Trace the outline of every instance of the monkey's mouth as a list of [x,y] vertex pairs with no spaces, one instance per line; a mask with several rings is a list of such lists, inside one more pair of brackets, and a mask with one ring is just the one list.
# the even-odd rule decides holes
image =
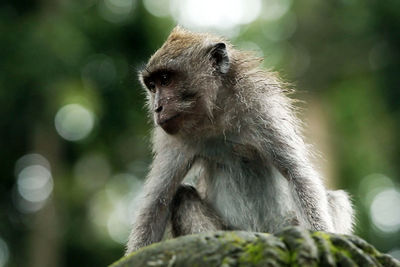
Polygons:
[[176,115],[170,117],[162,120],[161,121],[160,120],[158,124],[161,126],[162,126],[169,123],[176,118],[180,116],[180,114],[176,114]]
[[169,134],[173,134],[179,131],[179,118],[181,114],[177,114],[168,118],[160,120],[158,123],[163,129],[163,130]]

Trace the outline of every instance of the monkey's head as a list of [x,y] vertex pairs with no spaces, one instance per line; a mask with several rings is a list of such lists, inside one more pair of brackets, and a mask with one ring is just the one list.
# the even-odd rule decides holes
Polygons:
[[206,34],[193,33],[176,26],[161,48],[152,56],[144,69],[139,74],[139,79],[147,92],[147,105],[150,113],[154,118],[155,124],[161,127],[167,133],[172,135],[179,134],[194,134],[210,130],[218,110],[216,100],[221,98],[223,83],[232,67],[229,55],[231,47],[227,42],[220,38]]

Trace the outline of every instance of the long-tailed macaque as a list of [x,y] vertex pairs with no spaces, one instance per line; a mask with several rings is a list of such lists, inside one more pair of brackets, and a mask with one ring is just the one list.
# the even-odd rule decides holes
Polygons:
[[[241,230],[267,232],[275,232],[289,225],[299,225],[308,229],[351,234],[353,222],[353,210],[347,194],[343,191],[326,191],[320,177],[310,161],[310,147],[305,144],[299,121],[295,114],[293,102],[287,95],[288,89],[275,73],[263,70],[259,66],[261,60],[250,53],[236,50],[226,40],[209,34],[195,33],[176,27],[163,45],[150,59],[147,65],[140,73],[140,80],[147,92],[147,108],[154,119],[153,140],[154,159],[144,187],[143,197],[137,212],[127,247],[127,253],[161,240],[168,222],[172,224],[173,236],[216,230]],[[193,187],[181,183],[194,164],[200,169],[197,185]]]

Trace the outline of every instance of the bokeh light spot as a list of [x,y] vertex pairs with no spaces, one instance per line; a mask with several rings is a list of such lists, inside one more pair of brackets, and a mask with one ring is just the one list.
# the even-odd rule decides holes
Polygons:
[[77,141],[87,137],[92,130],[94,125],[94,116],[91,111],[84,107],[78,104],[70,104],[61,108],[57,113],[55,117],[55,125],[56,129],[60,136],[69,141]]
[[51,167],[49,161],[43,156],[39,154],[35,153],[30,153],[32,154],[27,154],[18,159],[15,165],[15,176],[18,177],[19,173],[25,168],[28,166],[35,165],[40,165],[44,167],[50,171]]
[[126,244],[131,226],[133,214],[138,204],[137,197],[138,199],[138,193],[142,190],[143,182],[130,173],[122,173],[113,176],[106,184],[104,190],[99,191],[92,199],[90,202],[90,218],[96,227],[97,230],[103,234],[106,232],[113,241],[120,244]]
[[193,0],[175,0],[171,2],[171,9],[173,17],[178,21],[178,23],[188,28],[203,29],[209,28],[222,30],[227,29],[231,29],[243,24],[247,24],[255,20],[259,16],[261,9],[261,0],[221,0],[217,1],[211,0],[205,0],[201,1]]
[[19,194],[26,200],[32,202],[41,202],[47,199],[51,193],[53,188],[53,184],[51,175],[49,170],[40,165],[32,165],[25,168],[19,173],[17,185]]
[[169,2],[171,1],[167,0],[144,0],[143,2],[144,6],[148,12],[155,16],[160,17],[165,17],[170,15]]
[[292,2],[292,0],[264,0],[263,3],[263,9],[262,13],[261,18],[269,21],[276,20],[280,19],[283,16],[288,12],[291,6]]
[[39,154],[32,153],[23,156],[15,163],[15,174],[17,178],[15,199],[17,208],[24,213],[30,213],[38,211],[43,207],[53,190],[53,180],[50,169],[50,164],[46,158]]
[[378,229],[384,232],[395,232],[400,230],[400,192],[392,188],[384,190],[377,194],[373,200],[370,208],[370,212],[372,221]]
[[265,37],[269,40],[273,42],[278,42],[283,41],[288,39],[293,35],[297,28],[297,18],[295,14],[290,12],[279,22],[281,23],[270,23],[266,24],[263,28],[263,32]]
[[131,225],[130,216],[127,214],[130,214],[128,209],[129,205],[129,199],[125,198],[118,203],[115,207],[113,211],[108,218],[107,223],[107,229],[108,233],[112,240],[123,245],[127,242]]
[[102,17],[106,20],[113,23],[120,23],[128,19],[131,15],[136,3],[136,1],[132,0],[102,0],[104,1],[100,2],[99,8],[99,12]]
[[364,206],[369,208],[376,195],[380,192],[386,189],[395,187],[393,182],[390,178],[383,174],[379,173],[373,173],[368,175],[362,179],[358,189],[359,191],[359,195],[363,197],[363,202]]

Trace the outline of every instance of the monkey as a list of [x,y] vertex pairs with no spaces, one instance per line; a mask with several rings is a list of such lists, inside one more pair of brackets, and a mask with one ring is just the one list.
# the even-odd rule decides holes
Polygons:
[[[290,96],[289,86],[275,73],[261,68],[261,59],[248,52],[238,50],[224,38],[206,33],[196,33],[177,26],[172,31],[163,45],[152,55],[144,69],[139,72],[139,79],[146,92],[146,105],[154,124],[152,131],[153,159],[137,209],[127,245],[126,254],[161,240],[168,225],[172,225],[172,237],[217,230],[241,230],[274,233],[287,226],[294,225],[313,230],[348,234],[352,233],[354,212],[348,194],[343,190],[333,191],[326,190],[318,173],[311,162],[312,150],[304,141],[301,123],[297,116],[294,100]],[[195,186],[182,183],[193,168],[199,169]]]

